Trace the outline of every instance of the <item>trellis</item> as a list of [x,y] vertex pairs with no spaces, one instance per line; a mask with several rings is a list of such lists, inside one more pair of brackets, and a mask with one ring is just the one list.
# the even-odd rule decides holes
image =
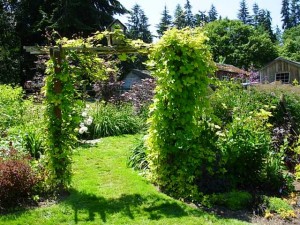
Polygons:
[[[122,45],[114,46],[86,47],[64,47],[61,45],[57,46],[24,46],[25,51],[35,55],[49,55],[51,60],[53,61],[54,69],[54,75],[53,84],[51,92],[57,95],[62,94],[63,89],[63,85],[59,77],[62,71],[64,61],[66,56],[65,53],[71,51],[84,54],[89,52],[96,53],[99,55],[124,54],[133,54],[137,53],[141,49],[147,49],[147,47],[141,45],[136,48],[131,46]],[[54,186],[57,188],[64,189],[69,186],[71,173],[68,168],[71,164],[68,153],[64,152],[63,146],[60,135],[62,135],[62,128],[64,115],[62,109],[62,102],[57,102],[52,105],[53,109],[51,113],[55,117],[50,125],[56,127],[50,130],[48,136],[58,140],[52,147],[54,149],[49,149],[52,158],[53,164],[60,164],[62,165],[51,169],[55,175],[50,181],[52,184],[54,179]],[[46,97],[47,99],[47,92]]]

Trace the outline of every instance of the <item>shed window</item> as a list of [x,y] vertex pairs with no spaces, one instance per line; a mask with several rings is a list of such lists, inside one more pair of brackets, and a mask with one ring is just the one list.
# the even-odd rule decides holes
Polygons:
[[290,81],[289,76],[290,76],[289,73],[277,73],[276,76],[276,81],[281,81],[283,83],[289,83],[289,79]]

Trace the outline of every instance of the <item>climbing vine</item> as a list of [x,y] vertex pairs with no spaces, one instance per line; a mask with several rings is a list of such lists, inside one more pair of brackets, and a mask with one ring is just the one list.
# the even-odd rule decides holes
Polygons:
[[187,28],[182,30],[172,29],[166,32],[159,42],[155,45],[151,52],[149,66],[153,67],[153,74],[157,79],[157,85],[155,92],[154,103],[151,108],[151,117],[149,120],[150,126],[147,141],[147,145],[149,153],[150,178],[154,182],[165,192],[173,196],[180,198],[188,198],[192,196],[195,199],[197,192],[197,188],[195,184],[195,179],[201,177],[201,169],[205,162],[212,162],[215,158],[214,152],[205,146],[201,146],[201,125],[199,122],[201,115],[206,104],[206,92],[208,85],[208,75],[213,73],[215,67],[210,55],[208,47],[204,44],[206,38],[203,32],[199,29],[191,29]]
[[[101,58],[101,55],[114,54],[119,54],[122,60],[126,60],[126,53],[131,52],[143,52],[147,49],[147,45],[140,41],[133,41],[125,38],[118,28],[113,32],[97,32],[93,35],[87,38],[80,38],[69,40],[65,38],[58,39],[56,47],[51,48],[50,53],[50,60],[47,62],[46,79],[44,90],[46,98],[46,113],[48,132],[46,157],[49,171],[49,182],[53,188],[66,189],[70,185],[71,179],[72,151],[76,142],[76,138],[80,121],[80,110],[84,107],[84,103],[81,99],[79,89],[80,83],[83,79],[98,80],[106,79],[109,73],[118,69],[114,61],[108,62]],[[106,36],[114,34],[114,40],[118,40],[120,47],[104,47],[102,44]]]

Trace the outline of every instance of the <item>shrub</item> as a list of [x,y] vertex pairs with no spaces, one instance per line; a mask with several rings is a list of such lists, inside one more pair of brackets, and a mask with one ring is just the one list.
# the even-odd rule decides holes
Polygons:
[[38,182],[37,176],[32,170],[30,165],[30,161],[28,157],[20,155],[15,149],[11,148],[9,151],[5,151],[0,158],[0,207],[8,207],[15,206],[20,203],[27,200],[33,195],[35,186]]
[[213,73],[214,69],[214,64],[209,53],[209,49],[205,44],[206,38],[200,29],[191,29],[187,28],[182,30],[172,29],[167,31],[157,44],[153,47],[150,57],[149,65],[153,67],[153,75],[156,79],[157,85],[155,89],[154,103],[150,108],[150,127],[148,132],[147,145],[149,153],[148,157],[151,174],[150,179],[159,186],[161,190],[169,194],[174,197],[185,199],[198,197],[198,188],[194,181],[198,178],[201,179],[202,168],[205,164],[206,170],[211,170],[216,156],[216,152],[205,145],[201,145],[201,140],[206,138],[201,136],[201,126],[197,121],[201,116],[204,109],[207,105],[207,93],[208,79],[207,74]]
[[22,98],[23,96],[23,92],[21,87],[13,87],[9,85],[0,85],[0,129],[2,132],[11,126],[20,124],[22,121],[22,117],[24,110],[24,103]]
[[280,214],[278,215],[284,219],[289,219],[295,217],[296,217],[296,215],[293,208],[287,201],[277,197],[270,197],[264,196],[264,204],[266,205],[265,216],[265,218],[268,214],[275,213]]
[[134,113],[132,106],[128,105],[123,105],[117,106],[113,104],[109,103],[105,104],[101,103],[97,103],[89,110],[89,115],[93,117],[93,122],[89,128],[89,132],[88,137],[91,138],[96,138],[110,136],[115,136],[125,134],[133,134],[138,132],[141,127],[141,123],[140,118],[136,115]]
[[225,164],[226,174],[231,178],[240,186],[245,187],[252,187],[262,181],[262,171],[267,154],[270,149],[270,144],[271,138],[266,123],[270,113],[261,109],[261,112],[256,112],[251,116],[246,116],[239,115],[242,117],[234,116],[232,123],[228,124],[224,133],[220,134],[220,137],[218,141],[219,146],[222,151]]

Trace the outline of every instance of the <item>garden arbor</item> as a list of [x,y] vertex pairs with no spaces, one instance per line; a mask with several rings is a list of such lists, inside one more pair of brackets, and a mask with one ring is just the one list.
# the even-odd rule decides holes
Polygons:
[[[47,63],[46,75],[47,74],[44,90],[45,94],[47,127],[47,148],[46,152],[47,164],[49,167],[49,175],[48,180],[52,187],[63,189],[67,188],[70,184],[71,178],[71,159],[72,149],[76,139],[77,128],[80,122],[79,109],[82,108],[82,103],[78,97],[76,86],[78,86],[78,81],[84,76],[88,76],[92,79],[105,79],[108,72],[112,70],[114,65],[107,64],[100,56],[113,54],[122,56],[122,59],[126,58],[126,54],[135,53],[147,53],[148,46],[139,40],[135,41],[126,39],[124,35],[120,30],[117,29],[113,32],[97,32],[92,36],[85,39],[68,40],[64,38],[58,41],[58,46],[47,46],[43,47],[25,46],[24,49],[32,54],[41,55],[50,55],[50,59]],[[118,41],[119,45],[113,46],[104,46],[100,44],[107,35],[114,35],[114,39]]]

